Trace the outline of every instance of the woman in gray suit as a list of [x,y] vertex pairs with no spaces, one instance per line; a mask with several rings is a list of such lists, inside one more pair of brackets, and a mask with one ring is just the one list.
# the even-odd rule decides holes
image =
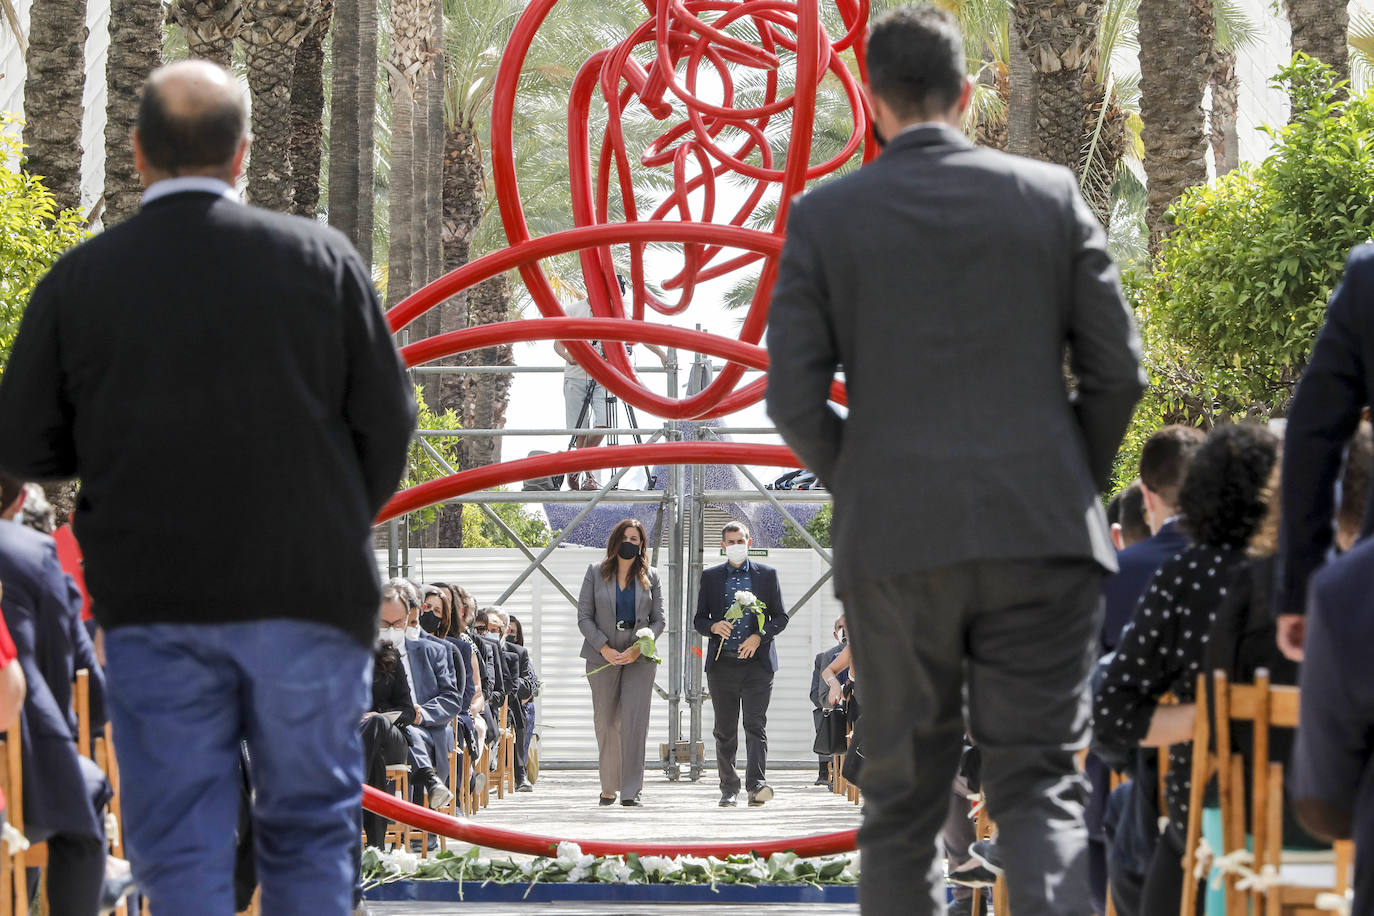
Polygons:
[[644,555],[648,539],[640,521],[625,518],[609,536],[605,560],[588,566],[579,597],[578,626],[585,639],[581,652],[589,672],[610,665],[588,677],[593,699],[594,727],[599,751],[600,805],[613,805],[618,791],[622,806],[640,807],[650,704],[656,664],[640,656],[635,633],[648,626],[656,640],[666,626],[659,577],[648,565]]

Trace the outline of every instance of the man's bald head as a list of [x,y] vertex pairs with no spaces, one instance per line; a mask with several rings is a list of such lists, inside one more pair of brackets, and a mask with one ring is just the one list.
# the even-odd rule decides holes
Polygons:
[[144,85],[135,131],[135,142],[148,168],[166,177],[197,174],[222,176],[231,171],[247,137],[247,114],[239,87],[227,71],[209,61],[189,60],[171,64],[154,70]]

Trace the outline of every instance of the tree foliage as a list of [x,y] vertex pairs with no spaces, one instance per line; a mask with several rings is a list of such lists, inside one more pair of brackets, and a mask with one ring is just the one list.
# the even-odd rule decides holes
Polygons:
[[[85,236],[84,219],[78,210],[59,211],[53,196],[38,178],[23,170],[0,164],[0,373],[4,369],[26,305],[34,286],[60,254]],[[7,131],[19,121],[11,115],[0,113],[0,163],[18,162],[22,145]]]
[[[826,503],[806,524],[806,531],[823,547],[829,548],[831,544],[831,529],[833,514],[833,507],[832,503]],[[810,548],[808,542],[793,527],[790,522],[786,524],[787,530],[780,542],[780,546],[784,548]]]

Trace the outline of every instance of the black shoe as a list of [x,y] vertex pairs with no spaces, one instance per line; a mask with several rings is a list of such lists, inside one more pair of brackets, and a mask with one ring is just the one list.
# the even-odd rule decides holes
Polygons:
[[751,790],[748,794],[748,802],[749,806],[754,807],[761,806],[774,797],[774,793],[772,788],[765,784],[754,790]]
[[731,792],[723,792],[719,801],[719,807],[737,807],[737,792],[729,791]]
[[813,784],[815,786],[829,786],[829,780],[828,776],[818,776],[818,777]]
[[516,791],[521,792],[533,792],[533,784],[527,779],[522,779],[517,786]]
[[599,799],[599,806],[610,806],[616,804],[616,797],[612,796],[608,797],[600,794]]
[[1001,876],[1003,872],[1002,861],[995,840],[980,840],[972,843],[968,850],[969,855],[975,860],[980,863],[996,876]]
[[620,804],[626,807],[643,807],[643,803],[638,795],[631,798],[622,798]]
[[949,877],[950,883],[966,887],[989,887],[995,884],[998,876],[982,864],[975,864],[973,867],[950,872]]

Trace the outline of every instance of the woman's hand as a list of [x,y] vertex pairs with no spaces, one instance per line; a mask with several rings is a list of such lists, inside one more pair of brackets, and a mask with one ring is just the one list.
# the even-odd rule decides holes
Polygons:
[[842,699],[843,686],[837,678],[830,681],[828,697],[828,703],[833,706],[839,704]]
[[623,664],[621,653],[611,648],[608,643],[601,648],[600,653],[607,662],[613,665],[619,665]]
[[622,660],[620,664],[630,664],[637,660],[641,655],[641,651],[637,644],[619,654]]

